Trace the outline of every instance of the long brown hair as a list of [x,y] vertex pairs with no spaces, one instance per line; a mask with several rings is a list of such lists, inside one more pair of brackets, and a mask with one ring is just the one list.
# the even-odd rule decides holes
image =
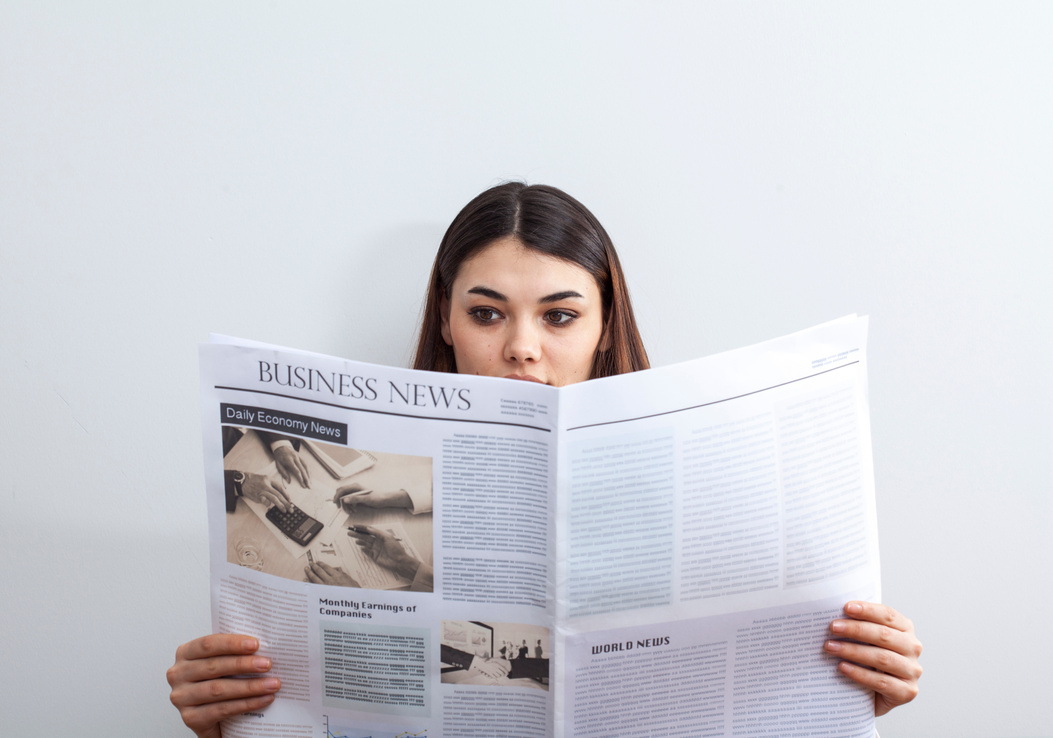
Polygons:
[[484,191],[465,206],[451,223],[440,244],[432,270],[417,349],[413,364],[415,369],[449,372],[457,372],[453,350],[441,336],[441,299],[450,297],[450,290],[462,264],[498,239],[513,236],[527,248],[579,265],[594,277],[601,291],[604,315],[604,332],[594,358],[590,378],[606,377],[648,368],[649,363],[637,326],[623,272],[611,240],[601,224],[585,206],[561,190],[548,186],[509,182]]

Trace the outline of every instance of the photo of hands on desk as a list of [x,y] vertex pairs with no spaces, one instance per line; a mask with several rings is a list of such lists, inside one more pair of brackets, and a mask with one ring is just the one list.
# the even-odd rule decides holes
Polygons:
[[272,575],[324,585],[431,592],[433,588],[432,458],[361,450],[261,431],[223,426],[223,435],[228,561]]
[[549,630],[543,626],[515,623],[487,623],[476,621],[443,620],[441,624],[441,679],[443,683],[504,686],[523,686],[547,690],[549,681]]

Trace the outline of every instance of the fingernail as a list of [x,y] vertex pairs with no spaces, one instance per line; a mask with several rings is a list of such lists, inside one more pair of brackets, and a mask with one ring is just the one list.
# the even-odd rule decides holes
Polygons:
[[863,609],[862,604],[853,602],[846,605],[845,610],[847,614],[856,615],[862,613]]
[[836,620],[831,623],[831,630],[836,633],[840,633],[845,632],[847,628],[847,625],[844,621]]
[[839,641],[834,640],[830,640],[825,642],[825,650],[833,652],[838,652],[842,650],[843,644]]
[[250,651],[256,651],[259,647],[259,643],[257,639],[252,638],[248,638],[243,641],[243,649]]
[[256,657],[253,661],[254,667],[261,671],[265,671],[269,669],[271,665],[270,659],[265,657]]
[[271,691],[277,691],[280,686],[280,681],[276,678],[266,678],[263,682],[263,686],[266,690]]

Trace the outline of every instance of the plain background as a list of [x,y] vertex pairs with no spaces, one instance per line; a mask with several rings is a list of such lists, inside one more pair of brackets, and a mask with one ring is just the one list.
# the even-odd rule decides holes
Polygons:
[[915,620],[926,648],[920,700],[879,721],[882,736],[1053,736],[1051,684],[1051,339],[1053,335],[1053,5],[1046,3],[332,3],[32,3],[9,0],[0,9],[0,620],[0,731],[5,735],[184,736],[163,675],[179,643],[209,631],[208,565],[198,406],[197,344],[214,331],[387,364],[408,363],[429,263],[448,221],[476,193],[507,178],[554,184],[586,202],[620,248],[652,359],[660,365],[768,339],[852,312],[871,315],[870,376],[885,599]]

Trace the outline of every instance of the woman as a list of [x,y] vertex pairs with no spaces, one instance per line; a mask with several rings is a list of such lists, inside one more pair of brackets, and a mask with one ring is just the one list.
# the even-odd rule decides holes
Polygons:
[[[611,241],[602,226],[584,206],[556,188],[509,183],[483,192],[460,212],[441,241],[432,274],[413,368],[536,381],[556,386],[648,368],[648,359],[638,332],[623,274]],[[267,675],[271,660],[254,655],[260,646],[255,637],[217,633],[181,645],[168,675],[172,702],[179,708],[185,723],[201,737],[220,737],[219,721],[233,715],[260,709],[271,703],[281,684]],[[851,601],[829,628],[837,640],[826,641],[825,651],[841,658],[838,670],[875,693],[876,716],[916,697],[921,647],[910,620],[884,605]]]

